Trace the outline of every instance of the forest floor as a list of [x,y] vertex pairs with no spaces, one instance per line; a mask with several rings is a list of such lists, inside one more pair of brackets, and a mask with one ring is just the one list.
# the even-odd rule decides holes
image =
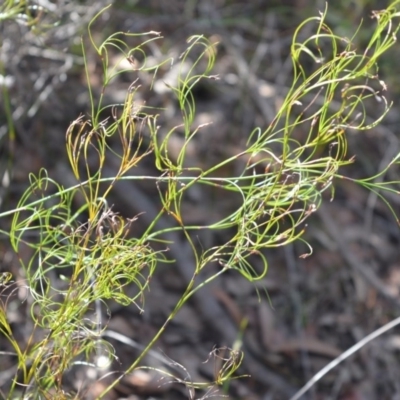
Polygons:
[[[380,198],[347,181],[336,181],[334,199],[327,192],[321,209],[310,218],[304,237],[314,249],[308,258],[299,257],[309,250],[301,241],[266,253],[269,266],[267,276],[250,284],[238,272],[230,271],[202,290],[183,307],[153,350],[144,360],[144,364],[176,373],[183,380],[212,381],[221,356],[226,356],[223,349],[240,343],[246,354],[239,372],[247,377],[233,380],[228,386],[207,392],[198,391],[195,396],[182,384],[163,378],[154,370],[125,376],[108,399],[157,399],[220,398],[225,394],[234,399],[252,400],[287,399],[324,366],[357,342],[398,315],[400,304],[400,232],[398,223]],[[203,83],[195,90],[196,114],[194,126],[206,124],[188,152],[187,166],[211,165],[240,151],[253,129],[267,127],[277,112],[291,81],[290,45],[295,27],[304,19],[317,14],[317,5],[304,7],[303,1],[173,1],[118,1],[95,25],[95,38],[102,38],[116,30],[136,32],[161,31],[163,38],[147,48],[158,62],[167,54],[177,59],[186,46],[186,37],[200,33],[219,43],[214,73],[220,79]],[[89,100],[82,58],[79,54],[80,36],[88,46],[85,30],[90,19],[106,3],[101,0],[92,5],[57,3],[62,16],[60,25],[37,35],[18,24],[5,24],[3,42],[10,45],[6,69],[13,80],[10,98],[15,117],[16,137],[13,148],[12,182],[1,187],[2,209],[13,209],[28,183],[28,176],[44,166],[51,177],[66,187],[75,181],[65,154],[65,132],[71,122],[88,111]],[[366,346],[323,378],[303,399],[351,400],[400,399],[400,329],[394,329]],[[194,268],[183,241],[170,250],[183,253],[178,262],[162,266],[155,272],[142,314],[134,305],[126,308],[110,303],[109,336],[123,369],[164,322],[188,282],[183,270]],[[349,134],[349,155],[356,155],[356,162],[344,172],[358,177],[375,175],[382,163],[400,151],[399,116],[400,99],[389,84],[388,97],[395,101],[392,110],[382,124],[367,132]],[[149,106],[164,110],[158,122],[166,131],[181,123],[176,101],[163,83],[173,78],[175,65],[167,65],[154,77],[152,91],[147,74],[140,76],[139,98]],[[116,210],[128,218],[144,212],[151,216],[152,208],[159,206],[157,188],[145,182],[134,184],[125,182],[117,185],[110,196]],[[210,223],[235,207],[235,197],[224,196],[215,189],[194,191],[184,204],[186,221],[191,224]],[[348,10],[332,9],[331,22],[345,36],[351,36],[354,22],[366,15],[355,7]],[[0,271],[12,271],[14,279],[23,278],[18,259],[29,255],[13,255],[7,240],[2,240]],[[132,79],[124,74],[105,95],[109,104],[122,103]],[[91,86],[96,97],[101,93],[100,64],[89,48],[87,58]],[[15,329],[23,341],[29,310],[19,307],[12,316]],[[71,375],[66,385],[76,389],[88,372],[82,368]],[[7,382],[11,362],[0,363],[0,390]],[[208,245],[223,240],[223,233],[208,232],[200,240]],[[134,173],[150,176],[156,172],[151,162],[144,161]],[[396,212],[400,212],[400,196],[391,196],[390,200]],[[169,152],[178,151],[183,141],[178,135]],[[1,138],[6,130],[6,120],[0,117]],[[100,380],[93,388],[92,396],[105,384]],[[144,231],[139,217],[135,234]],[[3,155],[11,149],[3,138]],[[395,86],[397,77],[388,76],[388,80]],[[7,229],[8,221],[2,220],[2,229]]]

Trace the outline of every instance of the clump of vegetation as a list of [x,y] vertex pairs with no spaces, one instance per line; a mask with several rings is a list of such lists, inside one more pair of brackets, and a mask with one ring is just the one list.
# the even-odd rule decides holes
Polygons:
[[[45,170],[30,176],[30,185],[21,198],[17,208],[0,213],[0,217],[12,216],[11,230],[2,234],[8,236],[16,255],[26,246],[33,250],[29,261],[21,260],[25,282],[14,282],[11,273],[3,273],[1,283],[0,332],[14,348],[15,370],[5,398],[84,398],[91,382],[74,396],[64,387],[63,377],[73,365],[85,363],[97,369],[100,377],[117,356],[105,335],[108,323],[100,318],[110,299],[124,306],[135,303],[141,313],[153,273],[160,264],[170,262],[166,235],[171,232],[181,233],[190,245],[195,261],[191,280],[165,323],[123,374],[128,374],[142,366],[141,362],[183,305],[202,287],[228,270],[236,270],[248,281],[260,280],[268,271],[268,261],[265,250],[301,240],[309,217],[319,209],[325,191],[333,200],[335,179],[351,179],[341,174],[341,168],[355,161],[347,149],[348,132],[371,129],[378,124],[389,110],[384,95],[386,88],[378,73],[379,58],[394,44],[399,27],[397,1],[386,9],[375,13],[376,26],[366,49],[355,48],[351,39],[338,37],[325,22],[327,11],[304,22],[296,31],[291,49],[294,71],[293,83],[276,117],[266,129],[257,129],[250,133],[245,150],[209,168],[184,166],[188,147],[201,133],[202,126],[193,126],[196,110],[193,90],[200,81],[218,79],[212,74],[216,45],[202,35],[189,37],[185,51],[178,60],[181,66],[176,86],[169,85],[181,109],[184,143],[176,157],[169,155],[169,142],[179,127],[163,133],[158,125],[159,112],[135,101],[142,74],[156,74],[162,65],[177,61],[166,58],[162,64],[153,65],[146,57],[147,46],[161,37],[156,31],[139,34],[116,32],[100,43],[91,35],[91,27],[100,14],[89,25],[88,36],[103,66],[102,92],[98,100],[89,86],[91,112],[89,116],[79,116],[66,130],[66,151],[77,185],[65,188],[50,177]],[[145,180],[152,181],[157,186],[161,205],[158,214],[139,237],[131,236],[131,228],[142,215],[123,217],[115,211],[109,201],[109,196],[116,184],[123,180],[132,182]],[[241,198],[237,209],[212,225],[187,225],[182,210],[183,197],[194,187],[212,186]],[[32,330],[28,344],[23,348],[14,335],[7,315],[9,302],[17,285],[25,285],[31,310]],[[214,382],[201,383],[174,378],[192,389],[219,386],[235,378],[243,356],[239,347],[228,351]],[[377,177],[399,162],[399,154],[375,176],[353,181],[378,194],[395,214],[384,194],[386,190],[398,194],[398,182],[377,181]],[[121,74],[132,74],[132,83],[127,89],[124,104],[105,105],[104,99],[108,86]],[[231,235],[227,241],[209,248],[199,247],[195,240],[196,232],[204,229],[229,231]],[[134,168],[146,159],[152,161],[159,173],[156,177],[133,174]],[[21,4],[6,1],[0,19],[19,17]],[[381,117],[371,122],[365,112],[368,101],[382,108]],[[236,176],[227,176],[218,173],[239,160],[245,160]],[[211,265],[219,265],[219,271],[202,282],[197,279],[201,272]],[[157,222],[164,216],[175,219],[175,227],[159,229]],[[105,171],[105,161],[111,158],[119,167],[111,178]],[[121,379],[110,374],[111,382],[97,398],[103,398]],[[120,63],[111,65],[109,56],[117,51],[120,56]],[[254,257],[262,260],[262,269],[253,268]],[[303,41],[303,33],[310,25],[313,33]],[[134,295],[125,289],[133,285],[137,288]],[[87,79],[90,83],[90,71],[86,63]],[[131,40],[142,40],[132,48]]]

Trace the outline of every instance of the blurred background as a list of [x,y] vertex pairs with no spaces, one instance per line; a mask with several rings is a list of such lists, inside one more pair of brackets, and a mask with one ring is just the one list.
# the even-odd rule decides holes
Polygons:
[[[309,219],[305,237],[315,250],[309,258],[299,258],[307,249],[301,242],[268,252],[269,271],[265,278],[252,285],[232,270],[199,292],[179,313],[143,364],[174,371],[184,380],[212,381],[219,361],[211,353],[215,347],[231,347],[239,343],[246,354],[239,373],[250,376],[234,380],[217,392],[196,391],[195,398],[224,398],[254,400],[287,399],[325,365],[368,334],[397,316],[400,309],[400,239],[398,223],[380,198],[347,181],[337,181],[334,202],[328,195],[321,209]],[[275,116],[291,84],[292,70],[290,47],[295,28],[305,19],[316,15],[326,7],[325,1],[299,0],[272,1],[262,0],[117,0],[93,25],[93,38],[99,41],[118,31],[141,32],[160,31],[162,38],[147,45],[148,56],[157,63],[171,56],[177,60],[186,47],[188,36],[202,34],[218,44],[216,65],[212,73],[220,77],[214,81],[202,81],[195,91],[196,115],[194,126],[206,124],[188,150],[187,166],[210,166],[240,151],[252,131],[257,127],[266,128]],[[0,192],[1,212],[14,208],[29,183],[28,175],[46,167],[50,176],[66,187],[75,183],[65,152],[65,134],[70,122],[88,113],[90,104],[80,40],[86,45],[90,84],[96,97],[102,93],[101,64],[89,43],[87,28],[89,22],[110,0],[85,1],[39,0],[25,3],[36,8],[38,22],[33,28],[18,20],[0,22],[1,68],[0,72],[2,91],[0,114]],[[135,306],[125,308],[110,303],[109,330],[121,334],[109,337],[122,366],[130,363],[140,349],[165,321],[193,273],[193,261],[184,239],[177,236],[169,255],[175,262],[158,268],[147,296],[143,315]],[[303,399],[357,400],[400,399],[400,329],[394,329],[366,346],[319,381]],[[379,74],[388,86],[386,97],[394,104],[383,123],[367,132],[349,134],[349,155],[356,155],[356,162],[343,172],[354,177],[373,176],[400,151],[399,140],[400,81],[398,71],[400,49],[397,44],[382,58]],[[384,8],[388,2],[373,0],[329,1],[326,21],[338,35],[351,38],[358,29],[355,45],[361,48],[367,44],[375,22],[370,17],[372,10]],[[141,74],[137,100],[160,111],[159,123],[164,133],[182,122],[178,105],[164,83],[174,81],[177,63],[164,65],[155,76]],[[153,370],[124,377],[109,395],[108,399],[186,399],[193,395],[184,385],[161,379]],[[115,210],[128,218],[145,211],[147,216],[139,220],[135,234],[139,235],[160,205],[155,185],[144,182],[118,184],[110,197]],[[211,223],[235,208],[236,199],[210,188],[191,192],[183,206],[187,224]],[[13,254],[6,237],[0,243],[0,271],[11,271],[15,281],[22,277],[18,259],[31,256],[27,254]],[[16,336],[23,342],[29,328],[29,308],[20,303],[25,293],[17,293],[12,318]],[[129,86],[136,77],[122,74],[105,94],[106,102],[112,104],[123,102]],[[83,369],[72,373],[65,385],[76,391],[89,372]],[[0,364],[0,389],[6,387],[13,361],[5,358]],[[222,233],[206,231],[200,241],[209,247],[224,240]],[[155,175],[154,165],[146,159],[135,171],[138,175]],[[171,143],[170,153],[180,150],[182,139],[178,134]],[[395,211],[400,211],[400,196],[389,196]],[[379,110],[372,107],[366,112],[372,120],[378,116]],[[384,175],[388,181],[400,178],[396,170]],[[0,220],[0,228],[7,231],[10,221],[4,218]],[[87,398],[94,398],[97,389],[94,385]],[[116,167],[110,163],[108,172],[111,176]]]

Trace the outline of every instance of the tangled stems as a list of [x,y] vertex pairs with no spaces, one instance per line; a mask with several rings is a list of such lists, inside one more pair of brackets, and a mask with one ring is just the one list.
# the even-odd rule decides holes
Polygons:
[[[33,329],[47,332],[44,339],[34,344],[32,335],[27,350],[22,350],[13,335],[6,316],[6,307],[0,308],[0,330],[14,347],[27,392],[46,393],[53,388],[62,393],[61,377],[81,354],[90,362],[100,350],[113,359],[113,351],[102,336],[107,324],[89,315],[93,309],[100,310],[110,299],[124,306],[134,303],[142,313],[146,290],[151,284],[151,278],[158,264],[167,262],[168,250],[157,250],[154,244],[162,241],[167,233],[179,231],[184,235],[193,252],[195,263],[192,277],[180,299],[162,327],[125,373],[135,370],[178,311],[196,291],[229,269],[237,270],[248,281],[260,280],[268,271],[265,249],[284,246],[302,238],[308,218],[319,209],[324,191],[330,191],[333,198],[335,179],[347,179],[339,169],[354,162],[354,156],[348,156],[347,136],[350,131],[372,129],[390,109],[382,93],[386,88],[378,75],[378,58],[394,44],[399,27],[396,1],[388,9],[374,13],[377,25],[366,48],[358,51],[351,40],[338,37],[325,22],[327,10],[299,26],[295,33],[291,50],[294,74],[293,83],[277,115],[265,130],[257,129],[250,134],[245,149],[205,170],[201,167],[184,168],[188,146],[201,132],[201,127],[193,127],[196,110],[192,89],[203,79],[217,79],[211,73],[216,55],[216,45],[202,36],[192,36],[179,62],[191,64],[189,70],[180,67],[176,86],[168,86],[177,99],[182,116],[184,143],[175,159],[167,152],[177,127],[161,135],[157,123],[157,117],[135,101],[140,84],[139,74],[156,74],[161,66],[171,62],[169,58],[155,66],[146,60],[147,45],[160,38],[159,33],[134,34],[117,32],[98,45],[93,38],[91,27],[100,14],[89,24],[89,37],[103,67],[103,89],[97,103],[90,87],[91,113],[89,118],[80,116],[67,128],[66,141],[68,159],[77,184],[66,189],[42,171],[36,176],[30,175],[30,186],[23,195],[16,209],[1,213],[0,217],[13,216],[9,238],[17,255],[22,246],[29,246],[34,252],[28,263],[21,262],[32,302]],[[140,217],[126,218],[116,213],[108,203],[109,195],[117,181],[152,180],[158,189],[161,205],[157,214],[140,237],[132,237],[131,229]],[[182,213],[183,195],[194,185],[212,186],[240,198],[240,204],[231,214],[210,225],[186,225]],[[104,95],[109,85],[122,73],[130,72],[133,78],[122,105],[104,106]],[[384,197],[383,191],[398,193],[398,182],[379,182],[377,178],[398,162],[399,154],[376,176],[353,181]],[[193,242],[194,232],[205,229],[224,230],[230,235],[224,243],[199,250]],[[220,385],[233,378],[242,361],[242,353],[230,353],[213,385]],[[160,176],[139,176],[130,174],[133,168],[150,156]],[[243,168],[236,176],[227,177],[217,176],[220,170],[240,160],[245,160]],[[110,66],[110,51],[119,51],[122,60],[128,60],[131,66],[129,70]],[[195,278],[211,263],[220,265],[219,271],[203,282],[195,283]],[[376,102],[382,109],[381,117],[370,123],[366,113],[368,102]],[[158,230],[157,223],[164,215],[173,216],[176,225]],[[107,161],[111,158],[118,163],[117,172],[110,178],[104,172]],[[311,24],[313,34],[303,41],[299,39]],[[124,288],[134,285],[137,289],[135,297],[129,296]],[[98,398],[104,397],[119,380],[115,379]],[[143,38],[140,44],[133,47],[126,42],[131,39]],[[262,268],[256,270],[253,265],[254,256],[260,259]],[[10,277],[4,275],[1,282],[4,287],[11,283]],[[303,66],[310,59],[312,63],[311,72]],[[143,59],[141,66],[134,60],[139,53]],[[100,119],[106,110],[111,115],[107,120]],[[117,152],[111,139],[118,139]],[[192,387],[203,387],[199,382]]]

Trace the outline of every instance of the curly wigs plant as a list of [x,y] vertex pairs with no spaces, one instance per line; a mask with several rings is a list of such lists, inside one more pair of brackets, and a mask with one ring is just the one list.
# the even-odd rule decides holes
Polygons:
[[[104,333],[108,325],[99,318],[109,299],[124,305],[136,303],[141,312],[146,290],[157,265],[168,260],[168,250],[156,250],[155,241],[162,242],[166,232],[180,231],[191,246],[196,263],[193,267],[193,277],[164,325],[123,374],[142,367],[140,363],[181,307],[198,289],[226,271],[234,269],[251,281],[264,277],[268,267],[265,249],[283,246],[302,238],[308,217],[319,209],[324,191],[330,190],[333,198],[334,179],[350,179],[340,174],[340,168],[355,161],[347,155],[347,137],[350,131],[371,129],[380,122],[389,108],[382,93],[386,88],[378,75],[378,58],[394,44],[399,27],[397,21],[399,0],[389,7],[373,14],[377,24],[367,47],[361,50],[354,47],[351,39],[339,37],[325,24],[326,11],[306,21],[296,30],[291,49],[294,71],[293,83],[276,117],[265,130],[257,129],[250,134],[245,150],[207,169],[183,167],[188,145],[202,130],[193,126],[195,111],[193,89],[200,80],[217,78],[210,74],[215,60],[215,45],[202,36],[189,37],[187,48],[180,58],[181,65],[190,60],[191,69],[181,68],[176,86],[170,87],[177,99],[181,111],[185,141],[178,156],[173,158],[168,154],[169,142],[176,128],[163,135],[159,132],[156,115],[150,109],[136,105],[135,97],[140,81],[137,73],[156,74],[161,65],[152,65],[146,58],[146,45],[160,37],[156,31],[139,34],[118,32],[97,45],[89,27],[89,38],[103,66],[103,90],[97,102],[89,86],[91,113],[89,117],[80,116],[66,131],[67,154],[77,185],[65,188],[49,177],[45,171],[30,176],[30,185],[15,209],[1,213],[0,217],[13,216],[11,231],[2,233],[9,236],[13,248],[18,255],[22,246],[29,246],[34,253],[28,262],[21,262],[27,290],[33,324],[29,342],[23,347],[15,338],[7,316],[9,292],[16,284],[9,273],[4,274],[1,283],[3,294],[0,310],[0,332],[15,350],[15,374],[4,398],[67,398],[62,379],[67,370],[82,359],[94,367],[100,356],[110,361],[116,356]],[[140,216],[125,218],[114,212],[108,201],[109,193],[118,180],[153,180],[159,191],[161,203],[159,214],[140,237],[130,236],[130,228]],[[185,225],[182,213],[182,198],[192,185],[210,185],[240,195],[241,203],[234,212],[209,226]],[[220,385],[234,378],[243,356],[239,350],[231,350],[215,382],[201,383],[177,380],[192,388]],[[123,104],[104,106],[104,95],[109,84],[122,72],[132,74],[132,81]],[[200,250],[193,242],[193,233],[204,228],[232,232],[231,237],[224,243]],[[376,178],[399,161],[399,154],[377,176],[353,181],[375,192],[385,200],[381,191],[397,192],[398,182],[377,182]],[[155,177],[129,174],[134,166],[151,156],[160,174]],[[218,176],[219,170],[240,159],[247,161],[238,176]],[[366,104],[370,100],[382,106],[382,116],[371,123],[366,116]],[[195,278],[211,263],[221,265],[218,273],[198,284]],[[110,49],[121,53],[121,61],[130,60],[130,68],[110,67]],[[108,157],[118,161],[119,169],[112,178],[105,175],[104,166]],[[157,221],[164,215],[173,216],[176,226],[157,230]],[[312,25],[313,33],[304,42],[300,39],[306,26]],[[122,377],[117,377],[97,398],[103,398]],[[132,48],[126,42],[132,38],[143,38],[143,43]],[[263,267],[260,271],[252,267],[253,257],[261,258]],[[137,293],[133,298],[124,290],[127,285],[136,285]],[[119,153],[110,142],[112,137],[119,139]],[[304,64],[311,62],[312,71],[305,70]],[[107,111],[112,117],[108,119],[101,118]],[[144,59],[139,67],[135,59]]]

